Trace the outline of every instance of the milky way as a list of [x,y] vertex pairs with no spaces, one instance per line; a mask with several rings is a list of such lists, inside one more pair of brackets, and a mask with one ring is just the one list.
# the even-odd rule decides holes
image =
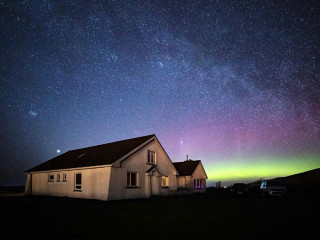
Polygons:
[[101,1],[0,1],[1,22],[0,143],[1,168],[0,184],[24,184],[23,171],[68,150],[155,133],[173,161],[183,161],[188,153],[190,159],[202,159],[210,181],[241,179],[256,179],[262,177],[282,176],[320,167],[320,30],[320,5],[314,1]]

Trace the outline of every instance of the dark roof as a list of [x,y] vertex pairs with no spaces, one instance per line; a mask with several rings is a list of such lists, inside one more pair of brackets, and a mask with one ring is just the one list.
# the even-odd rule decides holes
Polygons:
[[153,169],[157,169],[156,166],[157,165],[155,165],[151,167],[145,172],[147,173],[151,172]]
[[146,171],[146,173],[149,173],[153,171],[154,170],[155,170],[159,173],[161,174],[161,173],[155,164],[154,166],[153,166]]
[[28,170],[25,172],[31,172],[64,169],[82,167],[94,166],[111,164],[131,151],[145,142],[156,135],[151,135],[135,138],[114,142],[101,145],[94,146],[80,149],[72,150],[58,156],[35,167]]
[[186,160],[188,161],[180,162],[175,162],[173,163],[179,174],[179,176],[191,176],[198,165],[201,161],[199,160]]

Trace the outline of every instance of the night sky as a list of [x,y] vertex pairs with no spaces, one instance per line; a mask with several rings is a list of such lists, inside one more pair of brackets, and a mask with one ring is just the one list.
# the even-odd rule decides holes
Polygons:
[[69,150],[150,134],[156,135],[173,161],[184,161],[187,153],[191,159],[202,159],[210,181],[255,180],[262,177],[284,176],[320,167],[320,7],[318,1],[113,1],[10,1],[0,0],[0,57],[0,185],[16,185],[25,183],[24,171],[38,164]]

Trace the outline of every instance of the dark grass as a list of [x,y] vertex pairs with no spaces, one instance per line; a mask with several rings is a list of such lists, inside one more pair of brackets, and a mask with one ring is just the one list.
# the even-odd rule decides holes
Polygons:
[[144,238],[151,239],[155,238],[170,239],[179,238],[183,239],[190,238],[198,239],[203,238],[249,238],[253,239],[266,238],[286,238],[290,239],[297,238],[303,239],[314,238],[319,235],[319,227],[320,199],[318,195],[294,195],[283,198],[263,198],[257,195],[241,196],[230,196],[223,191],[199,195],[156,197],[149,199],[142,199],[115,201],[107,202],[90,200],[33,196],[27,197],[12,197],[0,198],[1,219],[5,220],[1,225],[1,238],[72,238],[76,239],[83,238],[119,238],[123,239],[132,238]]
[[25,186],[0,186],[0,197],[3,194],[16,194],[23,193],[25,188]]

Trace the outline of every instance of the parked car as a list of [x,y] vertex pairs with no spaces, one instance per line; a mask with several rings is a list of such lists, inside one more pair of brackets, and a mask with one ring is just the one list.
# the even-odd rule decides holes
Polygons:
[[272,180],[264,180],[261,182],[260,191],[261,195],[264,196],[285,196],[287,193],[287,188],[280,183],[276,181]]
[[246,184],[244,183],[237,183],[233,184],[230,188],[230,192],[233,194],[238,195],[243,195],[247,194],[248,190],[248,188]]

